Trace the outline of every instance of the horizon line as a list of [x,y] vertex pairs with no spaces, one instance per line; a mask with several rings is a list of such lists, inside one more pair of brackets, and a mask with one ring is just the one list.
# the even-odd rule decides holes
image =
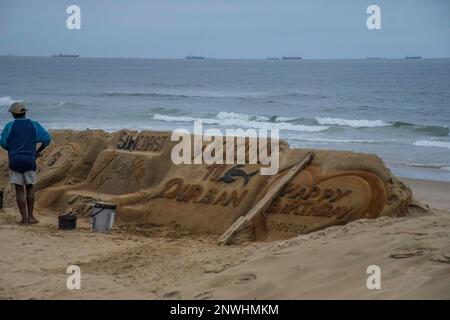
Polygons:
[[[356,57],[333,57],[321,58],[307,57],[297,56],[302,58],[300,60],[397,60],[401,59],[403,60],[407,57],[418,57],[421,59],[450,59],[450,57],[426,57],[418,55],[413,55],[409,56],[389,57],[378,56]],[[79,57],[73,57],[76,58],[91,58],[114,59],[133,59],[166,60],[186,60],[189,55],[182,57],[152,57],[130,56],[85,56],[79,55]],[[287,57],[289,56],[284,56],[278,57],[279,56],[256,57],[214,57],[200,56],[204,58],[198,60],[268,60],[275,61],[278,59],[283,61],[283,57]],[[29,55],[7,54],[0,54],[0,57],[12,57],[49,58],[53,58],[52,54],[48,55]]]

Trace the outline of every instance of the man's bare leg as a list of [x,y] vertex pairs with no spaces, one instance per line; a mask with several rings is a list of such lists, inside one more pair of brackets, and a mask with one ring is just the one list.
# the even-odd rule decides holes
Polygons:
[[34,212],[34,199],[35,201],[34,194],[34,187],[31,183],[30,185],[26,185],[26,190],[27,192],[26,197],[28,212],[28,223],[33,224],[40,222],[35,218],[33,214]]
[[22,185],[15,184],[16,194],[17,204],[22,218],[19,224],[27,224],[28,222],[27,210],[27,206],[25,194],[25,191]]

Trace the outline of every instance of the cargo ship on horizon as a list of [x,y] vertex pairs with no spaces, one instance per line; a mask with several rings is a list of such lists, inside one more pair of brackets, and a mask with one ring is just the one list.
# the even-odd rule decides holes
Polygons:
[[283,56],[282,59],[285,60],[301,60],[302,58],[303,57],[295,56]]
[[60,53],[57,55],[52,55],[52,57],[66,57],[73,58],[77,58],[80,56],[77,54],[64,54]]
[[190,55],[186,56],[186,59],[192,59],[197,60],[206,59],[202,56],[195,56]]

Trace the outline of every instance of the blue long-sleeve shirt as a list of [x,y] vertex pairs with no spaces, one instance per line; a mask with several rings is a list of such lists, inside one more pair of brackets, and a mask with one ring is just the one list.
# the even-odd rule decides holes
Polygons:
[[[51,141],[51,137],[47,130],[42,126],[39,122],[31,120],[32,123],[36,131],[36,143],[41,143],[45,146],[49,145]],[[5,125],[2,131],[0,139],[0,146],[4,148],[6,150],[8,150],[8,144],[7,142],[13,125],[15,121],[22,121],[27,119],[25,118],[20,118],[9,122]]]
[[8,151],[9,163],[10,169],[21,173],[36,169],[36,143],[42,143],[45,147],[51,142],[51,138],[49,134],[38,122],[29,120],[25,118],[20,118],[6,124],[2,131],[0,138],[0,145]]

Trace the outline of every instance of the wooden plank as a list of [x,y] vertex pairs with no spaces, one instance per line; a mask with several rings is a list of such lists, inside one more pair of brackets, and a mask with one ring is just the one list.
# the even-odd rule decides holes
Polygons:
[[292,181],[295,176],[309,164],[310,164],[314,157],[314,153],[310,152],[306,156],[299,164],[295,165],[290,169],[288,173],[283,176],[252,209],[244,216],[240,216],[233,224],[230,228],[225,231],[218,240],[219,244],[227,244],[231,240],[232,236],[248,223],[252,221],[254,217],[260,213],[268,203],[276,197],[286,185]]

